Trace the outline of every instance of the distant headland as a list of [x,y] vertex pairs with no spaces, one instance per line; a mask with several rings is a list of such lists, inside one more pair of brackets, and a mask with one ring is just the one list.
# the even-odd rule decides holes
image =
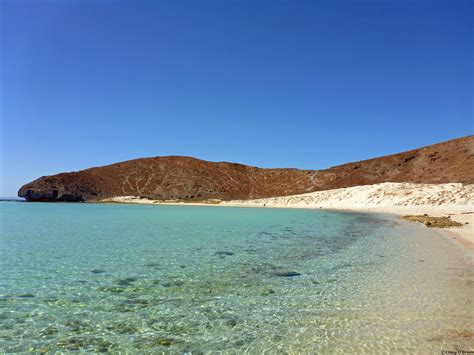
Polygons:
[[61,173],[53,176],[44,176],[21,187],[17,195],[30,201],[69,201],[73,202],[88,201],[96,201],[123,196],[135,196],[154,200],[203,201],[215,199],[226,201],[231,200],[240,200],[292,195],[325,190],[390,182],[429,183],[474,183],[474,137],[472,135],[401,153],[342,165],[323,170],[275,169],[267,169],[226,162],[211,162],[183,156],[169,156],[137,159],[100,167],[95,167],[76,172]]

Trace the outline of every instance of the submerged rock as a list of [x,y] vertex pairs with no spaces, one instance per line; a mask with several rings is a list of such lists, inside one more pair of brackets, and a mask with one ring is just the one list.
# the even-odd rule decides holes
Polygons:
[[129,305],[138,307],[143,308],[148,307],[150,303],[149,300],[145,299],[134,298],[130,298],[125,300],[121,303],[124,305]]
[[107,329],[118,333],[121,334],[133,334],[139,332],[139,328],[136,327],[136,326],[125,323],[118,323],[114,324],[107,326]]
[[276,293],[275,292],[275,290],[271,288],[265,288],[261,291],[261,295],[266,296],[272,294]]
[[117,285],[124,286],[129,286],[134,285],[132,284],[138,280],[138,278],[134,277],[129,277],[127,278],[119,279],[116,281]]
[[247,344],[244,342],[246,341],[241,340],[238,340],[234,342],[234,346],[238,348],[242,347]]
[[97,290],[106,292],[115,293],[121,293],[125,291],[126,290],[122,287],[104,286],[100,286],[102,287],[98,287]]
[[158,340],[158,344],[159,344],[163,346],[169,346],[173,344],[175,340],[167,338],[163,338]]
[[135,287],[131,290],[134,292],[149,292],[153,290],[152,288],[148,287]]
[[224,323],[227,325],[227,326],[232,328],[236,326],[237,324],[237,320],[233,318],[229,319]]
[[230,256],[234,255],[234,252],[228,251],[217,251],[215,254],[215,255],[220,256]]
[[66,350],[78,350],[82,347],[86,345],[87,343],[86,339],[82,337],[74,337],[66,339],[57,341],[56,346]]
[[184,281],[180,280],[172,280],[165,282],[161,284],[164,287],[180,287],[184,285]]
[[76,332],[84,331],[88,331],[92,330],[92,327],[91,327],[89,322],[88,321],[78,320],[68,320],[65,324],[65,326],[69,328],[69,331]]
[[44,328],[40,331],[40,334],[44,336],[49,336],[55,334],[59,332],[59,328],[55,327],[56,326],[49,325],[48,327]]
[[276,270],[274,273],[275,276],[284,277],[294,277],[299,276],[302,274],[300,273],[295,271],[289,270]]
[[165,346],[167,347],[173,345],[176,341],[176,340],[172,338],[162,337],[152,341],[149,345],[152,347],[159,346]]
[[93,338],[79,337],[72,337],[66,339],[57,341],[56,346],[61,348],[65,350],[83,350],[80,348],[87,348],[87,350],[91,350],[101,352],[105,352],[109,351],[113,348],[113,344],[109,341],[103,338],[99,338],[91,337]]
[[146,267],[150,267],[155,268],[160,267],[160,264],[156,262],[149,262],[151,263],[146,263],[145,265]]

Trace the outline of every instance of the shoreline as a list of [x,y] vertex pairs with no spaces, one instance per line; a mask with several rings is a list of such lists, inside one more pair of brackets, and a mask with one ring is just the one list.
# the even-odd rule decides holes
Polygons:
[[[268,206],[233,204],[230,202],[225,202],[218,204],[211,204],[195,202],[163,202],[155,200],[147,200],[148,202],[129,201],[125,202],[111,201],[102,201],[94,203],[115,204],[153,205],[172,206],[207,207],[228,207],[239,208],[294,209],[302,209],[326,211],[354,213],[364,213],[390,215],[398,222],[402,221],[406,223],[416,223],[423,227],[437,232],[441,234],[446,238],[452,240],[457,244],[471,252],[474,253],[474,236],[472,228],[474,224],[474,212],[463,212],[448,210],[438,211],[431,211],[427,209],[420,208],[419,210],[406,210],[367,208],[321,208],[293,206]],[[449,215],[454,221],[462,223],[467,220],[468,224],[461,227],[449,227],[445,228],[433,227],[430,228],[419,222],[410,222],[403,219],[403,216],[411,214],[424,214],[425,212],[431,216],[438,217]]]
[[[43,238],[32,238],[20,228],[11,228],[17,235],[6,234],[13,252],[8,254],[16,261],[18,240],[33,244],[34,258],[25,254],[26,270],[34,266],[39,273],[28,272],[18,285],[14,269],[5,290],[11,310],[20,302],[45,308],[52,318],[33,318],[35,328],[29,327],[22,343],[18,344],[13,332],[25,324],[17,321],[7,342],[8,350],[64,350],[67,344],[55,333],[49,334],[39,346],[34,335],[52,323],[67,327],[80,312],[90,312],[94,329],[84,326],[73,336],[102,337],[114,345],[112,350],[131,351],[128,333],[122,335],[131,323],[139,333],[149,334],[131,345],[144,349],[150,336],[160,339],[179,339],[169,348],[178,352],[188,350],[191,342],[200,351],[203,337],[212,345],[232,332],[236,341],[257,328],[260,341],[250,340],[245,349],[277,349],[283,344],[293,351],[312,351],[316,342],[322,352],[341,351],[346,353],[371,350],[379,352],[402,351],[412,353],[423,351],[435,352],[447,346],[471,350],[471,322],[465,315],[470,306],[471,254],[440,232],[398,218],[388,213],[346,211],[332,215],[307,209],[297,210],[255,210],[247,208],[209,209],[194,207],[113,206],[61,203],[57,205],[9,206],[15,216],[5,222],[24,227],[24,219],[35,215],[42,227],[33,229],[37,236],[51,236],[49,248],[60,248],[58,255],[71,256],[70,240],[74,240],[87,262],[79,265],[76,258],[54,258],[54,265],[44,261]],[[66,281],[69,292],[45,303]],[[177,331],[163,331],[162,324],[180,325]],[[67,271],[52,279],[45,276],[58,269]],[[298,273],[297,277],[277,275],[278,270]],[[88,295],[82,303],[76,303],[77,294]],[[273,328],[281,338],[273,345]],[[369,349],[365,339],[376,339]],[[156,328],[156,318],[166,321]],[[132,221],[132,228],[122,228],[128,221]],[[236,321],[224,327],[230,316]],[[58,214],[67,217],[57,223]],[[31,319],[30,313],[23,313],[25,319]],[[410,328],[403,339],[398,336]],[[86,229],[77,229],[78,221]],[[306,330],[298,337],[294,336],[302,329]],[[94,350],[94,340],[87,349]],[[57,306],[70,303],[71,308]],[[212,320],[213,328],[205,327]],[[327,334],[340,334],[336,338]]]
[[393,215],[397,220],[401,220],[404,215],[427,215],[435,217],[447,216],[454,221],[461,223],[462,227],[451,227],[447,228],[427,227],[441,233],[447,238],[456,242],[470,251],[474,253],[474,185],[464,185],[459,183],[439,184],[387,183],[366,185],[287,196],[265,198],[252,200],[233,200],[229,201],[211,200],[204,202],[191,202],[163,200],[152,200],[135,196],[122,196],[101,200],[96,203],[113,203],[161,205],[257,208],[291,208],[336,211],[388,214]]

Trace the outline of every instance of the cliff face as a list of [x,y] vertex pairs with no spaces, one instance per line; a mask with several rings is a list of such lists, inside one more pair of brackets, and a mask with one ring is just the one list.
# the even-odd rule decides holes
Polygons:
[[210,162],[188,157],[172,156],[138,159],[74,172],[42,177],[21,187],[17,195],[31,201],[92,201],[117,196],[138,196],[156,199],[202,200],[207,199],[250,199],[297,194],[315,191],[385,182],[444,183],[451,182],[474,182],[474,136],[469,136],[402,153],[343,165],[324,170],[264,169],[227,162]]

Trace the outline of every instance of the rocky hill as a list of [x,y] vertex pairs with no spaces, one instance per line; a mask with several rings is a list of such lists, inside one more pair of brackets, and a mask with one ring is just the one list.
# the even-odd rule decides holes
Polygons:
[[160,200],[168,200],[251,199],[299,194],[316,191],[386,182],[441,183],[455,182],[474,183],[474,136],[468,136],[410,151],[368,160],[350,163],[323,170],[265,169],[228,162],[209,162],[189,157],[171,156],[137,159],[100,167],[96,167],[76,172],[63,173],[51,176],[44,176],[21,187],[17,195],[31,201],[93,201],[118,196],[137,196]]

